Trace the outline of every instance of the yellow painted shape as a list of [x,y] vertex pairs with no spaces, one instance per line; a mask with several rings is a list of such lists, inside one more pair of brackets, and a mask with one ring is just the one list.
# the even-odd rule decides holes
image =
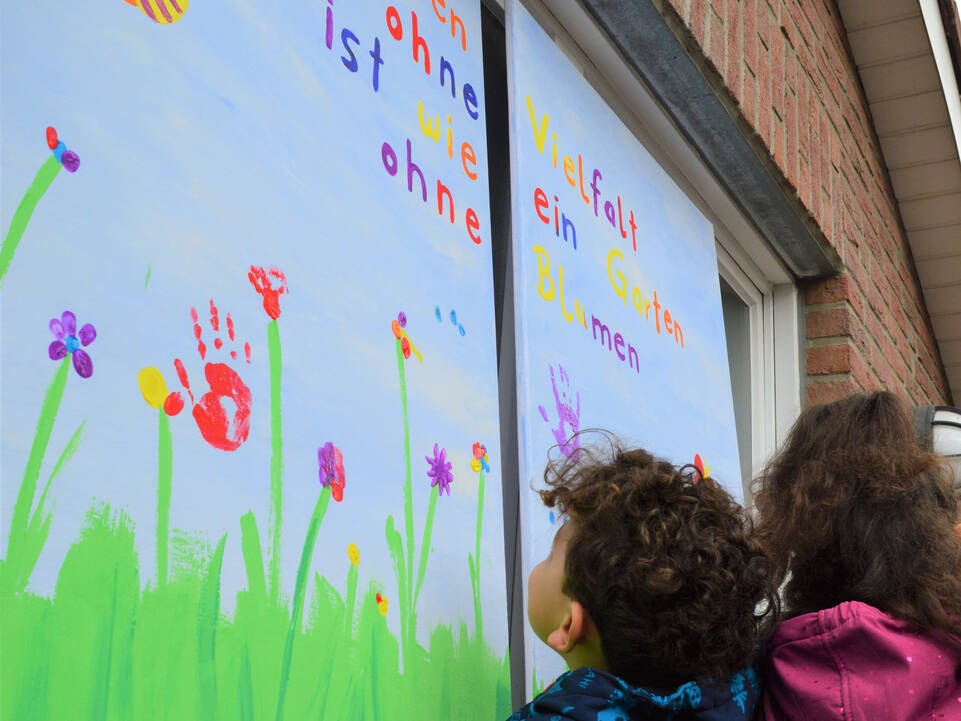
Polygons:
[[168,391],[163,377],[159,370],[155,367],[145,367],[138,372],[138,382],[142,395],[149,406],[156,409],[160,408],[168,395]]

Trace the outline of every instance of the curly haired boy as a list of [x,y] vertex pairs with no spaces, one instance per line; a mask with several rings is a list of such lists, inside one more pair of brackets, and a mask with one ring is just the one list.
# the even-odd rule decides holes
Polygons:
[[777,606],[770,561],[753,539],[748,515],[716,481],[687,466],[679,469],[641,449],[623,450],[612,443],[610,454],[584,448],[559,465],[550,464],[545,473],[546,490],[539,492],[546,506],[559,508],[567,520],[556,534],[550,554],[529,574],[528,619],[537,636],[563,657],[570,669],[530,704],[514,713],[509,721],[528,719],[587,721],[683,720],[732,721],[752,718],[759,685],[753,666],[760,645],[765,616]]

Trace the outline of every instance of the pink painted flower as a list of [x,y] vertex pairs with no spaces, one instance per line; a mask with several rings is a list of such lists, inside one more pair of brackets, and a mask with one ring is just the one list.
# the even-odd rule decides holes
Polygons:
[[332,486],[332,498],[337,502],[342,502],[345,483],[345,472],[342,452],[329,441],[318,449],[319,479],[322,487]]
[[51,319],[49,326],[56,339],[49,345],[48,354],[51,360],[59,360],[65,358],[69,352],[72,356],[72,363],[77,373],[83,378],[89,378],[93,372],[93,365],[92,360],[88,353],[79,346],[89,346],[95,339],[97,334],[94,326],[88,322],[77,331],[77,322],[75,314],[69,310],[63,312],[60,319],[55,318]]

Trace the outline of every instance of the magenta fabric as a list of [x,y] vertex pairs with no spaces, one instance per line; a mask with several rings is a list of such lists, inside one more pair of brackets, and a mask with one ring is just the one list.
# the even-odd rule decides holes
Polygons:
[[766,661],[760,718],[768,721],[961,721],[961,650],[944,639],[914,630],[911,625],[864,603],[846,602],[835,607],[784,621],[775,632]]

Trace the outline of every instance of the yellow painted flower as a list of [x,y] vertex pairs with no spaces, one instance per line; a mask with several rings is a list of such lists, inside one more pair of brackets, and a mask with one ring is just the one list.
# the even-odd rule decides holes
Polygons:
[[352,565],[356,567],[359,566],[360,557],[359,555],[359,551],[355,543],[352,542],[348,544],[347,551],[349,559]]
[[388,599],[380,593],[376,593],[376,601],[378,609],[382,616],[386,617],[388,610]]
[[481,461],[475,458],[476,459],[471,459],[470,465],[473,472],[480,472],[482,468]]
[[158,409],[162,407],[168,416],[175,416],[184,408],[184,402],[179,392],[169,392],[162,374],[156,367],[145,367],[138,372],[138,384],[144,399],[151,408]]
[[155,367],[144,367],[138,374],[138,383],[142,394],[145,400],[150,407],[155,409],[159,409],[169,394],[163,377],[159,370]]

